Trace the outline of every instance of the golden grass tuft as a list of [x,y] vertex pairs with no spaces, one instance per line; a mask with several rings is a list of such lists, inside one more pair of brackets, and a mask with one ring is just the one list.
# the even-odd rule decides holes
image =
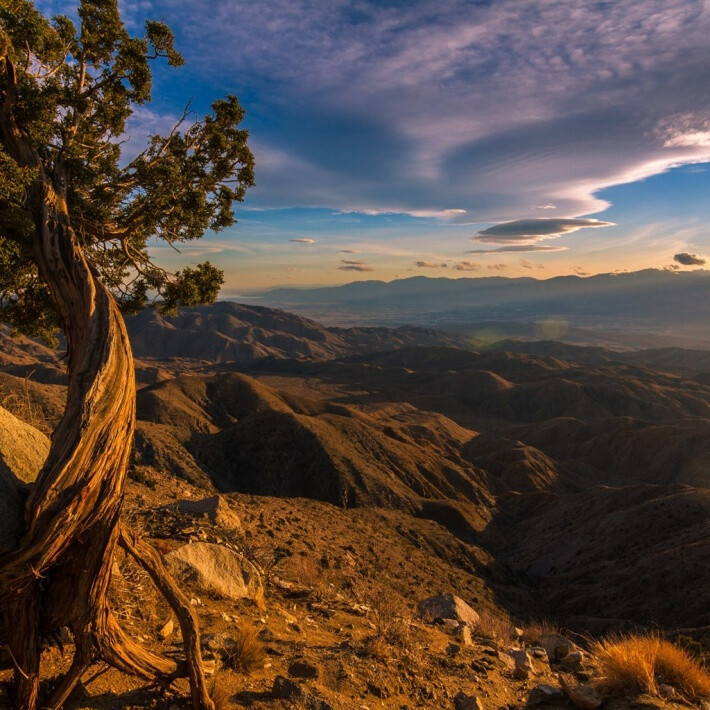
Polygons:
[[215,678],[210,685],[209,693],[215,707],[215,710],[229,710],[235,707],[231,700],[231,696],[229,692],[223,684],[219,683],[217,678]]
[[233,638],[234,643],[224,650],[223,655],[224,665],[230,669],[242,671],[248,674],[259,668],[263,667],[266,656],[265,648],[258,636],[258,631],[251,625],[244,624],[240,626]]
[[545,619],[539,619],[528,622],[522,626],[523,635],[522,639],[527,645],[534,646],[539,645],[543,636],[556,634],[563,635],[560,628],[555,623]]
[[633,695],[645,693],[658,696],[660,684],[668,684],[688,700],[693,701],[710,697],[710,674],[685,650],[656,635],[640,636],[634,635],[610,637],[594,643],[590,652],[597,662],[600,674],[598,685],[606,694]]

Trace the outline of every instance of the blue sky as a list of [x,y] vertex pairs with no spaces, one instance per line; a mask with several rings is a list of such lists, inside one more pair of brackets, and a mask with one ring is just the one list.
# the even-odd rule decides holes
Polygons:
[[[120,3],[129,25],[137,31],[146,17],[163,19],[172,26],[188,66],[175,70],[157,69],[153,104],[139,109],[131,123],[128,151],[137,149],[147,132],[168,130],[190,97],[196,113],[207,111],[213,98],[236,92],[246,107],[257,166],[257,184],[239,210],[237,227],[186,247],[179,262],[169,248],[157,248],[154,253],[172,268],[208,258],[226,270],[228,295],[279,285],[322,285],[367,278],[389,279],[417,274],[458,276],[582,274],[673,265],[676,252],[710,256],[710,11],[704,0],[453,0],[390,2],[357,0],[132,0]],[[46,0],[39,5],[50,13],[74,4],[65,0]]]

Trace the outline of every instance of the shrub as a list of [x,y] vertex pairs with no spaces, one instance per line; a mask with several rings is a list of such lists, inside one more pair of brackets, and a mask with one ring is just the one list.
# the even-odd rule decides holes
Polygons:
[[658,684],[669,684],[688,700],[696,700],[710,697],[710,675],[688,652],[676,645],[658,636],[644,636],[611,637],[594,643],[591,651],[598,664],[600,675],[598,684],[606,693],[630,695],[645,693],[659,695]]
[[546,635],[558,634],[562,634],[560,627],[550,620],[544,619],[537,619],[529,622],[522,626],[523,633],[522,640],[527,644],[532,646],[539,645],[542,637]]
[[223,652],[224,665],[231,669],[249,673],[263,666],[266,656],[264,647],[258,636],[257,630],[253,626],[245,625],[240,626],[231,643]]
[[231,697],[229,692],[223,684],[219,683],[216,677],[211,684],[209,691],[210,697],[214,704],[216,710],[229,710],[235,706],[231,702]]
[[479,611],[479,619],[476,625],[475,632],[481,636],[505,643],[511,642],[517,639],[514,625],[508,620],[492,614],[486,611]]

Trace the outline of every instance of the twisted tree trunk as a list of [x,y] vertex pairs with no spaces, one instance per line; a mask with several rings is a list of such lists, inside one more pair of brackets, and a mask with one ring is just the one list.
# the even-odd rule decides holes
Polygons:
[[[62,192],[63,180],[61,166],[57,166],[51,180],[42,171],[28,191],[28,205],[36,226],[33,254],[41,277],[49,285],[68,344],[68,389],[65,413],[53,435],[49,454],[25,507],[26,528],[17,549],[0,558],[0,595],[10,651],[15,662],[14,703],[18,710],[34,710],[38,707],[41,636],[48,631],[68,626],[75,640],[75,655],[70,669],[42,704],[42,709],[60,709],[87,667],[97,656],[123,671],[148,679],[170,680],[180,672],[175,663],[141,648],[124,635],[109,608],[107,597],[114,551],[120,535],[120,520],[125,478],[135,424],[135,385],[132,355],[123,319],[112,296],[87,261],[73,231]],[[202,670],[196,619],[157,558],[123,531],[123,545],[146,567],[177,613],[184,631],[194,710],[213,710]]]

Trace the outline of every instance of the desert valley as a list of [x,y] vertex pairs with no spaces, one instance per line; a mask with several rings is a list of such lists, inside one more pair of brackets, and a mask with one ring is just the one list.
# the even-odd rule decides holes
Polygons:
[[[710,351],[679,349],[613,350],[552,341],[506,340],[480,351],[465,335],[421,327],[330,327],[280,310],[222,301],[168,317],[149,310],[126,320],[136,357],[137,427],[128,481],[127,516],[169,557],[193,552],[175,568],[197,607],[221,681],[242,707],[453,707],[456,693],[478,697],[485,707],[520,706],[538,684],[557,686],[559,670],[590,678],[589,645],[609,632],[660,632],[707,650],[710,643],[710,379]],[[64,374],[58,352],[26,339],[11,339],[7,328],[2,333],[0,388],[4,466],[30,477],[39,468],[64,402]],[[127,622],[151,643],[169,645],[176,635],[168,608],[149,593],[149,582],[126,561],[112,583]],[[538,647],[544,633],[561,634],[588,655],[579,667],[564,669],[555,657],[531,657],[535,672],[518,671],[505,649]],[[75,695],[73,708],[145,707],[145,690],[134,684],[117,689],[111,672],[86,683],[86,700]],[[459,596],[483,621],[462,639],[457,620],[433,626],[417,605],[440,593]],[[229,671],[229,635],[246,624],[255,631],[265,654],[245,678],[238,664]],[[13,444],[7,434],[21,420],[28,431]],[[238,561],[239,589],[225,580]],[[547,701],[563,706],[568,701],[553,694]],[[211,560],[219,550],[236,560]]]

